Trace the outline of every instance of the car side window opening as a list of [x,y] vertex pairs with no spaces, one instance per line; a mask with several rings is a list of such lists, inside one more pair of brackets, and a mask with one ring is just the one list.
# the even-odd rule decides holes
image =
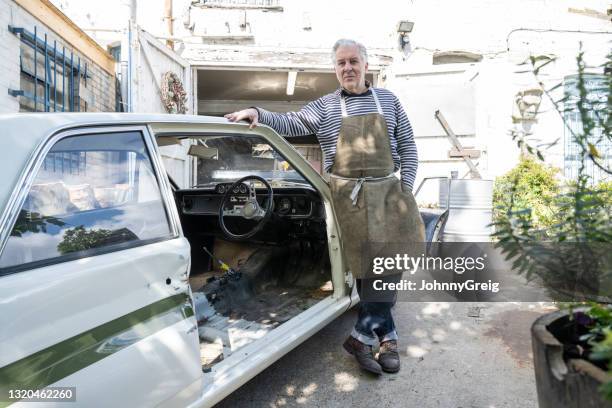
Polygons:
[[152,240],[170,238],[172,232],[150,157],[141,132],[124,132],[90,135],[82,135],[63,138],[52,147],[40,167],[17,218],[0,259],[0,274],[60,261],[73,259],[147,243]]
[[292,182],[307,183],[303,176],[299,173],[269,144],[262,138],[258,136],[248,136],[244,135],[236,136],[217,136],[194,139],[195,144],[190,147],[189,154],[197,159],[196,186],[204,186],[213,183],[234,181],[247,175],[257,175],[273,182]]

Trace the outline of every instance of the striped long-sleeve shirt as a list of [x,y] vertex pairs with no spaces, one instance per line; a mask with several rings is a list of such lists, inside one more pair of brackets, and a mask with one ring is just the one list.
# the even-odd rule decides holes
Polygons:
[[[324,170],[329,172],[334,162],[336,151],[336,144],[342,120],[340,100],[343,91],[339,90],[324,96],[308,104],[298,112],[274,113],[257,107],[260,123],[270,126],[280,134],[286,136],[301,136],[313,134],[317,136],[324,155]],[[391,91],[380,88],[374,88],[379,100],[386,120],[390,142],[395,171],[401,170],[401,180],[411,191],[415,180],[418,163],[417,150],[411,125],[399,100]],[[344,93],[348,116],[378,112],[372,93],[369,89],[366,93],[358,95]]]

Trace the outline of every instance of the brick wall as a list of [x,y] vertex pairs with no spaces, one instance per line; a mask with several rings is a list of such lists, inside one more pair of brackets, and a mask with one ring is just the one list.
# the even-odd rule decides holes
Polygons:
[[[25,110],[28,105],[33,106],[32,102],[23,97],[15,97],[8,94],[8,89],[22,90],[25,85],[21,76],[19,58],[22,45],[19,37],[8,30],[8,26],[21,27],[31,32],[37,27],[37,35],[43,38],[47,33],[47,40],[52,45],[56,40],[60,51],[65,45],[68,56],[71,50],[74,54],[74,58],[81,57],[81,70],[87,64],[88,79],[82,78],[80,88],[81,111],[96,112],[115,111],[115,77],[90,60],[77,50],[72,48],[68,43],[40,21],[11,0],[0,0],[0,73],[0,113],[13,113]],[[39,111],[44,107],[39,103]],[[42,68],[38,73],[44,75]]]
[[8,25],[16,23],[15,15],[17,6],[11,0],[0,0],[0,71],[3,75],[0,75],[0,113],[13,113],[19,111],[19,103],[18,99],[8,94],[8,89],[19,89],[20,83],[20,74],[19,57],[20,39],[8,31]]

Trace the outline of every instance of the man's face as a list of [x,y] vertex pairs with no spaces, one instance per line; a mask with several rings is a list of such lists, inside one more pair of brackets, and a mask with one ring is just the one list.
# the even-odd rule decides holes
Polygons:
[[359,52],[358,46],[341,46],[337,49],[334,66],[337,78],[341,86],[350,92],[361,92],[365,91],[365,75],[367,71],[368,65],[363,59]]

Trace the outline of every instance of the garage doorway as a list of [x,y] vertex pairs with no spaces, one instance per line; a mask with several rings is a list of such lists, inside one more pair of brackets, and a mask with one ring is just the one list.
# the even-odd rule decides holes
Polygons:
[[[222,69],[216,68],[196,68],[194,89],[196,93],[198,115],[217,116],[222,116],[227,113],[255,106],[271,111],[278,112],[298,111],[308,103],[336,90],[339,86],[335,74],[331,69],[327,72],[301,69],[297,70],[282,70],[270,69],[266,70],[242,69]],[[294,137],[288,139],[319,174],[324,174],[322,165],[324,161],[318,141],[314,135]],[[366,75],[366,79],[376,85],[379,72],[374,71]]]
[[[220,116],[230,112],[250,107],[257,106],[270,111],[281,112],[295,111],[300,109],[309,102],[334,91],[338,88],[338,83],[334,72],[311,71],[303,69],[297,70],[278,70],[228,69],[222,69],[216,68],[196,68],[196,85],[197,111],[199,115]],[[373,72],[366,75],[366,79],[376,84],[377,72]]]

